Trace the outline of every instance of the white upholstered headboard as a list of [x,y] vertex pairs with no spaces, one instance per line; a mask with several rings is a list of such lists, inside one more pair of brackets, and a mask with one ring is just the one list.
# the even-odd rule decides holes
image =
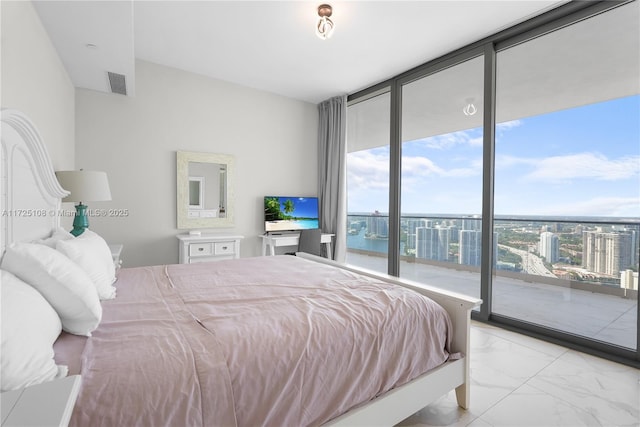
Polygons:
[[2,256],[6,247],[13,242],[30,241],[48,236],[52,230],[59,226],[61,199],[69,193],[61,187],[56,178],[49,154],[34,124],[22,113],[16,110],[5,109],[1,110],[1,151],[0,174],[2,195],[0,216],[1,224],[0,234],[1,252]]

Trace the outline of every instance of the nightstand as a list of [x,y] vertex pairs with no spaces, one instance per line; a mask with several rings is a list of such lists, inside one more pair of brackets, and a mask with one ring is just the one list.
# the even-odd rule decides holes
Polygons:
[[15,426],[67,426],[69,422],[77,397],[80,388],[81,378],[78,374],[17,390],[2,392],[1,397],[1,405],[2,427]]
[[121,253],[123,249],[123,245],[121,244],[108,244],[109,248],[110,248],[113,260],[116,270],[117,270],[121,267],[122,263],[121,257]]
[[237,235],[211,234],[203,234],[199,235],[181,234],[176,237],[179,239],[179,263],[186,264],[204,262],[218,261],[226,259],[235,259],[240,257],[240,241],[244,237]]

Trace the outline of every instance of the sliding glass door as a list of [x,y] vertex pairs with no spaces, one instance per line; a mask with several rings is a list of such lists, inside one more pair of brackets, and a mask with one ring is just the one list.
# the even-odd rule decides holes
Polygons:
[[497,55],[497,78],[494,225],[498,240],[498,262],[493,287],[493,312],[530,323],[631,349],[637,346],[637,294],[640,224],[640,61],[638,47],[638,6],[636,2],[502,50]]
[[482,128],[483,112],[483,56],[479,56],[413,80],[402,86],[401,171],[400,276],[474,296],[480,297],[480,273],[481,251],[483,136]]
[[640,261],[640,1],[622,2],[571,2],[543,16],[518,25],[381,83],[381,89],[371,88],[350,97],[347,122],[348,215],[347,262],[484,299],[474,318],[541,336],[617,360],[640,362],[639,338],[638,277]]
[[349,105],[347,112],[347,192],[348,196],[347,251],[346,262],[386,273],[388,264],[389,218],[390,123],[390,95],[387,89],[360,102]]

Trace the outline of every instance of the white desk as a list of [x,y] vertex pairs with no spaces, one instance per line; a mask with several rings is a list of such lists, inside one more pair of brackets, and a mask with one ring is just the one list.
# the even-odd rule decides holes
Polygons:
[[[269,254],[274,257],[275,253],[275,248],[285,246],[298,246],[299,238],[299,233],[285,233],[281,234],[275,234],[259,235],[262,239],[262,256],[267,256],[267,245],[270,249]],[[332,251],[331,250],[331,245],[334,234],[327,234],[323,233],[321,236],[321,243],[325,245],[327,258],[331,258]]]

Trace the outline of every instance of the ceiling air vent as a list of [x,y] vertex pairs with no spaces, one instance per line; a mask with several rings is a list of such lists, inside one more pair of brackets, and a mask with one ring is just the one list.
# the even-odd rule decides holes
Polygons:
[[123,95],[127,95],[125,77],[125,75],[120,74],[116,73],[108,72],[108,76],[111,90],[112,93],[122,94]]

